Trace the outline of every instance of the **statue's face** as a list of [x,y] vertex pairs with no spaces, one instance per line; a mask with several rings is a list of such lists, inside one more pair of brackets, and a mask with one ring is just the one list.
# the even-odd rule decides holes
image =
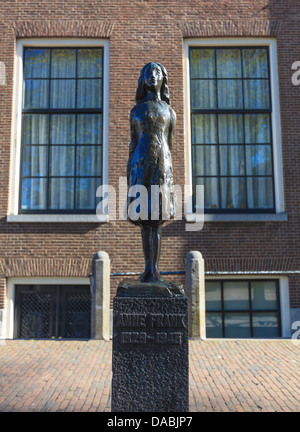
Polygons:
[[155,63],[149,63],[144,70],[144,79],[145,87],[150,90],[154,90],[159,91],[162,85],[163,81],[163,74],[161,69],[159,65]]

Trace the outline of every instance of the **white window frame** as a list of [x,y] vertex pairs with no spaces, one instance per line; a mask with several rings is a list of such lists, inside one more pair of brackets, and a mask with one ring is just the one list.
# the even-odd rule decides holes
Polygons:
[[22,103],[23,73],[23,57],[24,47],[102,47],[104,51],[103,90],[103,139],[102,184],[108,184],[108,169],[109,163],[108,158],[109,136],[109,41],[101,39],[76,39],[65,38],[61,39],[27,39],[17,40],[16,45],[15,65],[14,88],[14,107],[13,114],[11,160],[10,174],[10,186],[9,205],[7,218],[7,222],[93,222],[100,223],[98,216],[101,216],[101,222],[108,222],[108,214],[96,215],[92,214],[19,214],[19,196],[20,192],[19,188],[20,174],[21,148]]
[[15,286],[18,285],[85,285],[90,288],[90,278],[88,277],[22,277],[12,277],[7,279],[6,292],[6,298],[3,321],[4,325],[2,337],[4,339],[13,339],[14,331],[14,321],[15,299]]
[[[280,276],[279,278],[277,274],[271,275],[267,275],[263,273],[254,275],[250,273],[248,274],[237,274],[227,275],[205,276],[205,281],[216,280],[225,280],[227,279],[232,280],[236,279],[239,280],[243,279],[248,280],[253,280],[257,279],[262,280],[275,279],[279,281],[279,294],[280,306],[281,328],[281,336],[278,338],[291,338],[290,308],[289,287],[289,281],[287,276]],[[254,337],[250,339],[255,339]]]
[[[280,109],[278,72],[277,53],[276,39],[245,38],[202,38],[200,39],[187,39],[184,43],[184,73],[185,99],[184,104],[185,114],[184,119],[186,152],[185,177],[186,185],[190,186],[189,190],[192,191],[192,165],[190,111],[190,76],[189,53],[189,48],[207,46],[215,47],[228,46],[236,47],[243,46],[265,46],[269,48],[270,68],[270,83],[272,103],[272,117],[273,156],[274,178],[275,202],[275,213],[269,214],[252,214],[248,213],[234,214],[214,214],[204,213],[204,222],[231,222],[235,221],[240,222],[287,221],[287,215],[285,212],[283,178],[281,140]],[[186,215],[187,221],[192,221],[195,216],[191,213]],[[187,196],[186,200],[192,198]]]

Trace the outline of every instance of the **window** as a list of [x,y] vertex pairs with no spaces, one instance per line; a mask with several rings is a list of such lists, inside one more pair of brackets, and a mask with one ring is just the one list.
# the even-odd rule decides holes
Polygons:
[[210,280],[205,282],[206,312],[206,333],[207,337],[220,338],[248,338],[252,337],[259,338],[264,338],[277,337],[281,336],[281,326],[279,296],[279,285],[278,280]]
[[103,93],[104,47],[61,47],[26,46],[23,53],[23,84],[22,117],[21,158],[19,200],[19,213],[95,213],[96,204],[96,189],[103,183]]
[[189,46],[190,80],[190,129],[192,152],[192,179],[194,191],[197,184],[204,185],[205,212],[216,213],[238,213],[275,212],[275,197],[272,134],[272,109],[269,52],[268,46],[219,46]]
[[51,338],[55,337],[72,338],[90,338],[91,316],[91,297],[90,290],[88,285],[52,285],[17,285],[15,297],[15,320],[14,337],[27,339],[30,338]]

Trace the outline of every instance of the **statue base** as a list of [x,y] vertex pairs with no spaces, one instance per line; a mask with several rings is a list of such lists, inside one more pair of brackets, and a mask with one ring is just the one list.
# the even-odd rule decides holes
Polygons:
[[183,285],[177,282],[169,282],[164,280],[160,281],[150,282],[142,282],[138,280],[133,280],[129,279],[121,282],[120,283],[117,290],[117,296],[120,297],[181,297],[185,296]]
[[[134,295],[138,286],[126,286],[128,295],[124,295],[124,284],[120,289],[121,294],[114,297],[113,313],[112,402],[111,408],[113,412],[188,412],[189,408],[188,391],[189,393],[188,378],[189,371],[188,364],[188,299],[183,295],[164,296],[154,283],[153,290],[149,285],[146,289],[152,296]],[[153,292],[159,293],[158,297],[153,296]]]

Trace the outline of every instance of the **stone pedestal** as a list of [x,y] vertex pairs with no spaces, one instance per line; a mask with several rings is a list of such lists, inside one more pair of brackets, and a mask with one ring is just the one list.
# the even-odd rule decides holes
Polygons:
[[200,338],[202,339],[206,339],[206,329],[205,306],[205,284],[204,261],[200,252],[198,251],[192,251],[187,254],[186,263],[186,294],[189,300],[189,336],[194,339]]
[[163,297],[126,297],[116,296],[114,299],[113,316],[112,401],[112,412],[187,412],[189,409],[188,390],[188,301],[185,296]]
[[110,260],[108,254],[102,251],[95,254],[92,263],[91,297],[91,338],[96,339],[103,339],[109,341],[110,339]]

